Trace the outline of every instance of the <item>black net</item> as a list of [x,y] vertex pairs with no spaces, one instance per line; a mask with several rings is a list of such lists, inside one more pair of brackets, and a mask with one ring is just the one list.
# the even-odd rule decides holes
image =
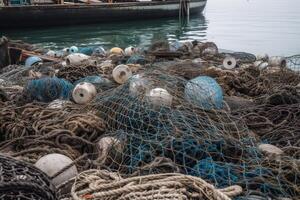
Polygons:
[[57,192],[55,188],[51,183],[49,178],[41,171],[29,164],[6,156],[0,155],[0,188],[0,198],[7,200],[42,200],[57,200],[58,198]]

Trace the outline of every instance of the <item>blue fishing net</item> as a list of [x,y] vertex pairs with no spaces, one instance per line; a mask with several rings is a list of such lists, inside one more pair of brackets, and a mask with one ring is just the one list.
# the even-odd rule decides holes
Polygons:
[[55,77],[53,78],[48,77],[44,78],[33,80],[28,81],[27,85],[24,88],[24,94],[27,98],[28,100],[32,101],[34,100],[44,102],[50,102],[56,99],[62,99],[69,100],[70,98],[71,92],[73,88],[73,84],[66,80],[57,78]]

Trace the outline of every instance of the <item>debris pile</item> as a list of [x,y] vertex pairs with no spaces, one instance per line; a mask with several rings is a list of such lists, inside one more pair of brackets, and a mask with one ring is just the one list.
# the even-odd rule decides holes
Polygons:
[[[282,57],[257,56],[243,52],[221,52],[214,43],[197,41],[181,43],[157,42],[151,45],[147,51],[131,46],[123,49],[116,47],[106,51],[103,47],[91,48],[79,48],[75,46],[58,51],[49,51],[36,48],[28,44],[1,39],[0,88],[0,151],[3,159],[11,160],[21,167],[26,164],[33,170],[42,170],[51,183],[43,184],[53,196],[32,197],[32,199],[55,199],[74,200],[97,199],[205,199],[209,200],[230,199],[236,200],[269,199],[300,199],[300,56]],[[21,192],[25,194],[40,195],[38,191],[32,188],[22,188]],[[24,175],[12,170],[13,176]],[[31,199],[24,194],[20,199]],[[17,198],[19,194],[9,193]],[[5,193],[0,190],[0,196]]]

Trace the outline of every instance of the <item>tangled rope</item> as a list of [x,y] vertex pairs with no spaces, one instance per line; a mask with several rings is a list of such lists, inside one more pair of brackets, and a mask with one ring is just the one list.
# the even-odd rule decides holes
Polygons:
[[209,184],[200,178],[179,174],[159,174],[144,176],[139,176],[123,179],[118,174],[100,170],[89,170],[78,175],[72,188],[71,195],[74,200],[97,199],[166,199],[194,199],[217,200],[230,200],[230,197],[234,197],[242,192],[241,188],[237,186],[218,190],[213,185]]

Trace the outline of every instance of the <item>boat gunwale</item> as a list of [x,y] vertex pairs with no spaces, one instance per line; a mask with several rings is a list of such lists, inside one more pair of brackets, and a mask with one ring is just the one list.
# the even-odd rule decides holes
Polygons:
[[[102,7],[104,8],[109,7],[107,8],[122,7],[141,6],[165,5],[173,4],[177,4],[181,1],[179,0],[167,0],[169,1],[165,1],[137,2],[130,2],[110,3],[89,3],[91,4],[84,3],[64,4],[56,4],[36,5],[30,5],[14,6],[10,6],[0,7],[0,13],[2,9],[3,10],[7,10],[26,9],[31,9],[29,8],[36,9],[41,9],[50,8],[48,9],[54,8],[52,9],[61,8],[63,9],[68,8],[98,8]],[[207,2],[207,0],[190,0],[190,3],[201,2]]]

